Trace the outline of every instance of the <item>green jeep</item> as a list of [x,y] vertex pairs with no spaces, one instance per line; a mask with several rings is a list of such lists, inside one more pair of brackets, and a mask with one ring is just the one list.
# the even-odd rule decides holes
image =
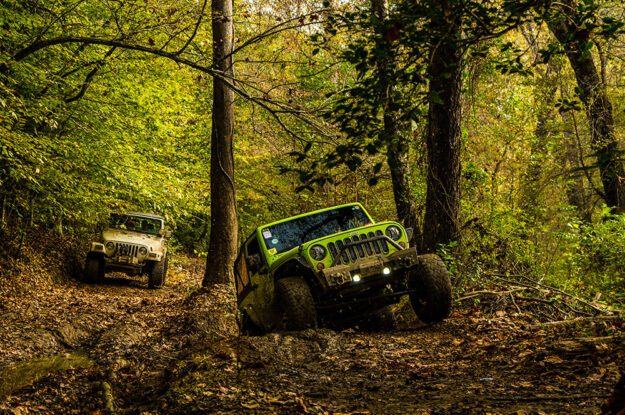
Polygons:
[[354,203],[319,210],[284,219],[258,227],[241,247],[235,265],[237,296],[243,332],[263,332],[277,329],[296,330],[315,327],[320,323],[333,325],[367,321],[382,325],[393,324],[389,306],[399,302],[402,296],[409,295],[412,307],[421,321],[430,323],[442,320],[451,313],[451,285],[447,269],[439,256],[431,254],[418,255],[415,248],[408,246],[410,229],[405,229],[398,222],[386,221],[376,223],[360,204]]

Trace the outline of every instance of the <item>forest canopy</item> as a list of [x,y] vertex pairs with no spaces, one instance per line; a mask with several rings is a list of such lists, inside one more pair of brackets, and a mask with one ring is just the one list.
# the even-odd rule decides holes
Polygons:
[[612,304],[624,300],[625,198],[623,161],[625,44],[624,5],[617,1],[429,1],[387,2],[241,1],[233,6],[232,75],[215,66],[211,3],[204,1],[6,1],[0,6],[0,169],[2,238],[26,243],[33,229],[62,234],[87,235],[112,211],[135,210],[164,214],[174,228],[175,245],[188,252],[206,253],[211,232],[211,136],[214,130],[214,82],[219,79],[234,94],[233,179],[239,240],[261,223],[344,202],[360,201],[378,218],[398,218],[415,229],[417,247],[438,251],[454,274],[456,289],[494,274],[531,276]]

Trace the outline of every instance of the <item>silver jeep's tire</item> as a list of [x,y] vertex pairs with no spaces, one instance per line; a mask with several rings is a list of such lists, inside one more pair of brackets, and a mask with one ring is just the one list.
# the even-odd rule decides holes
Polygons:
[[97,283],[101,282],[104,278],[104,263],[103,259],[101,255],[95,254],[91,252],[87,254],[83,276],[83,281],[87,283]]
[[166,255],[161,261],[155,262],[151,268],[148,279],[148,287],[152,289],[157,288],[161,288],[165,283],[168,265],[168,258]]

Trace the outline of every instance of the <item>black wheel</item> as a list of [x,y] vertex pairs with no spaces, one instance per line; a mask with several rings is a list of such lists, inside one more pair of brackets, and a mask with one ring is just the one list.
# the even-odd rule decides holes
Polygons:
[[151,269],[148,279],[148,287],[152,289],[155,288],[161,288],[165,283],[168,265],[168,259],[166,255],[161,261],[154,263]]
[[287,330],[300,330],[317,327],[317,319],[315,303],[309,287],[304,279],[300,277],[289,277],[277,281],[276,288],[279,298],[280,304],[284,313]]
[[83,277],[84,282],[89,283],[97,283],[101,282],[104,278],[104,261],[101,255],[96,254],[92,253],[88,253],[86,259]]
[[417,316],[422,321],[428,323],[438,322],[448,317],[451,312],[452,302],[451,283],[449,273],[445,265],[439,256],[434,254],[419,255],[419,260],[415,269],[411,274],[409,278],[409,283],[411,291],[410,296],[411,305]]

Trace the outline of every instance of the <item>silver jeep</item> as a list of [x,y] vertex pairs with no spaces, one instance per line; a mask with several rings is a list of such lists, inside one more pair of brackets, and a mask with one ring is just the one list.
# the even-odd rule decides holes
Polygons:
[[159,288],[164,285],[167,271],[167,253],[166,238],[171,237],[171,232],[165,229],[165,220],[161,216],[143,213],[129,212],[111,214],[108,224],[101,234],[100,242],[92,242],[86,260],[84,274],[84,282],[101,282],[107,272],[115,271],[122,272],[128,275],[148,275],[148,287],[153,288]]

